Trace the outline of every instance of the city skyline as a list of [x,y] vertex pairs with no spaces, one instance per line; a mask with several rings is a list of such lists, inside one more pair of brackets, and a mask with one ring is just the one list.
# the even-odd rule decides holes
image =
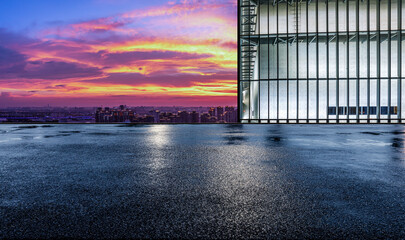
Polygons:
[[58,2],[50,1],[7,1],[0,2],[0,107],[43,106],[49,104],[56,106],[83,106],[118,105],[123,103],[129,105],[178,105],[189,106],[236,105],[237,86],[236,81],[236,42],[237,2],[230,0],[213,1],[209,0],[203,1],[188,0],[176,1],[155,0],[144,2],[123,0],[119,1],[102,0]]
[[180,106],[134,106],[121,105],[117,106],[80,107],[55,107],[51,106],[39,107],[14,107],[0,108],[0,123],[92,123],[237,123],[237,108],[234,106],[212,106],[208,107],[198,106],[192,106],[188,107]]

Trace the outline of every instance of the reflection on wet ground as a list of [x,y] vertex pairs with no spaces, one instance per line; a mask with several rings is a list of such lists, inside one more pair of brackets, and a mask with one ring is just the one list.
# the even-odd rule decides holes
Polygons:
[[405,127],[401,125],[0,125],[0,238],[55,238],[59,237],[114,238],[296,238],[403,238],[405,234],[405,166],[404,145]]

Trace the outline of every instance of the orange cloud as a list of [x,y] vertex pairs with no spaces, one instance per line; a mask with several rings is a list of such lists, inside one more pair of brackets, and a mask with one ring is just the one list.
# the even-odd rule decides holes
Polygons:
[[0,89],[10,93],[24,93],[37,97],[74,98],[101,97],[107,94],[114,96],[153,96],[157,95],[171,99],[181,96],[197,97],[235,97],[237,89],[236,84],[236,10],[234,1],[212,1],[182,0],[184,1],[169,2],[163,6],[136,10],[113,16],[46,29],[40,32],[37,39],[31,39],[24,44],[3,46],[16,61],[7,64],[6,74],[0,73]]

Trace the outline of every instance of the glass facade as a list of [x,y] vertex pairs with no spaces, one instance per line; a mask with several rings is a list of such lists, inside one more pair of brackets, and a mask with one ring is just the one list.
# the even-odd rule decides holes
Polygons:
[[302,0],[239,0],[238,92],[239,116],[241,122],[264,123],[277,123],[281,122],[300,123],[368,123],[389,122],[398,123],[405,118],[405,56],[404,52],[405,46],[405,0],[310,0],[306,1]]

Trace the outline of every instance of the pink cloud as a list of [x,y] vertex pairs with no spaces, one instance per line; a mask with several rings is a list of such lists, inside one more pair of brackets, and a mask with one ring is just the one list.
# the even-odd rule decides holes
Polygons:
[[[134,101],[146,96],[150,99],[150,103],[157,104],[157,101],[181,103],[181,97],[195,103],[193,97],[202,101],[197,95],[206,90],[207,97],[220,101],[228,101],[232,93],[236,94],[230,83],[236,79],[236,1],[190,0],[172,1],[163,6],[137,10],[112,16],[69,24],[45,29],[34,38],[29,38],[25,36],[0,30],[0,90],[11,94],[2,98],[12,98],[15,104],[22,104],[25,98],[26,104],[43,103],[44,99],[61,103],[58,93],[74,101],[81,98],[91,101],[105,101],[99,95],[93,96],[92,87],[112,88],[118,93],[122,87],[122,100]],[[133,87],[135,91],[145,92],[144,85],[154,85],[162,91],[166,88],[182,88],[187,87],[189,96],[164,95],[156,97],[154,92],[147,92],[141,96],[128,95],[127,86]],[[106,96],[107,101],[112,101],[113,96]],[[221,90],[222,81],[227,81]],[[87,90],[89,96],[84,97]],[[152,87],[147,91],[153,91]]]

